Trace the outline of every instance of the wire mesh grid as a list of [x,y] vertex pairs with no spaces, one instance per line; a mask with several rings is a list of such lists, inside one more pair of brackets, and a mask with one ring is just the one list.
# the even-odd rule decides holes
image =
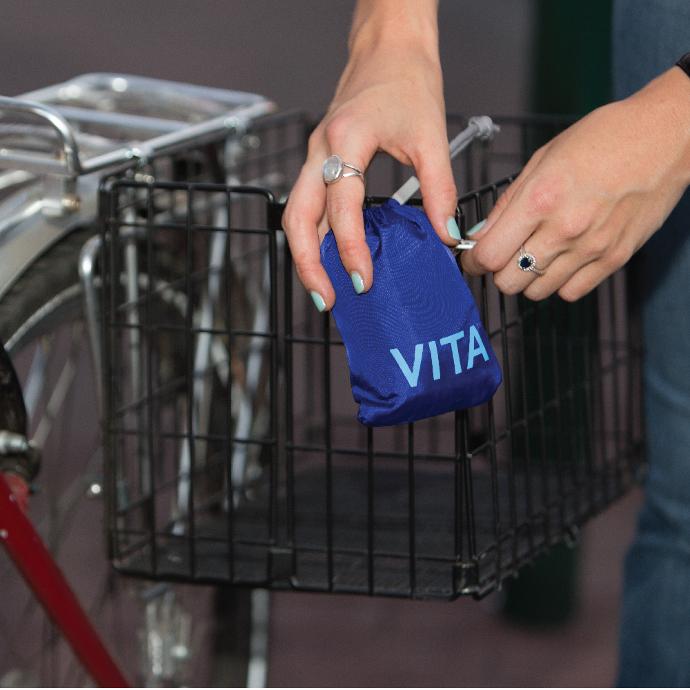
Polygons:
[[[538,303],[499,294],[489,278],[468,280],[503,372],[505,381],[490,403],[405,426],[373,429],[359,425],[349,386],[345,350],[330,316],[317,314],[297,280],[280,224],[282,203],[301,161],[308,128],[299,115],[266,120],[239,139],[155,161],[148,171],[129,169],[104,182],[100,205],[105,249],[103,263],[105,433],[108,462],[109,529],[112,560],[122,572],[145,577],[402,597],[451,599],[463,594],[484,595],[552,544],[575,537],[580,526],[627,490],[643,466],[639,329],[625,271],[616,274],[591,295],[571,305],[555,297]],[[494,144],[473,145],[457,176],[477,189],[460,197],[457,214],[462,229],[485,217],[526,156],[564,123],[544,118],[502,120],[504,130]],[[380,159],[369,175],[370,184],[389,194],[404,177],[402,168]],[[371,196],[366,204],[380,203],[384,198]],[[451,130],[463,121],[451,118]]]

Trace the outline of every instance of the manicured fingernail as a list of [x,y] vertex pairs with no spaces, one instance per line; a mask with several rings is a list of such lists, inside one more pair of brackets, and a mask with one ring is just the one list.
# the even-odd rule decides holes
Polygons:
[[357,294],[361,294],[364,290],[364,282],[360,274],[356,271],[352,271],[350,274],[354,289]]
[[316,291],[310,291],[310,295],[316,307],[319,312],[323,312],[326,308],[326,304],[322,296]]
[[475,225],[466,232],[467,236],[470,237],[474,234],[478,232],[484,227],[486,223],[486,218]]
[[452,238],[456,240],[460,240],[461,236],[459,228],[457,223],[454,217],[450,217],[446,222],[446,226],[448,233]]

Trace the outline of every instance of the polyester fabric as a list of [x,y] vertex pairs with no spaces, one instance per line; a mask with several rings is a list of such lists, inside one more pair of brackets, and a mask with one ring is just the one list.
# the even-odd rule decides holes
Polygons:
[[358,296],[340,259],[333,231],[328,232],[321,246],[321,260],[335,288],[336,300],[332,313],[345,345],[350,369],[350,380],[354,399],[359,405],[358,421],[371,426],[384,426],[405,423],[481,404],[492,397],[502,380],[501,371],[479,316],[476,305],[451,252],[440,240],[422,210],[389,200],[384,205],[364,210],[365,238],[371,253],[374,270],[373,287],[367,292]]

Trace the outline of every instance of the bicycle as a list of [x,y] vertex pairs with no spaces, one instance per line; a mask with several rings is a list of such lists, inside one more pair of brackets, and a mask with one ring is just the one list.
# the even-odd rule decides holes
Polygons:
[[[0,453],[16,492],[24,492],[16,477],[33,482],[29,513],[70,581],[75,582],[90,618],[100,620],[103,637],[115,649],[130,680],[150,685],[203,681],[234,685],[247,683],[251,630],[266,627],[265,597],[215,587],[201,591],[180,585],[133,586],[114,576],[107,565],[104,528],[92,529],[102,521],[104,476],[98,412],[101,408],[97,308],[99,240],[97,222],[98,185],[102,175],[128,161],[139,160],[143,177],[148,157],[220,140],[228,143],[225,168],[210,160],[198,171],[199,161],[179,155],[175,174],[189,180],[204,174],[218,182],[234,181],[233,170],[252,142],[243,138],[248,124],[275,109],[271,102],[253,94],[209,89],[124,75],[92,74],[13,99],[0,98],[0,165],[7,170],[0,177],[0,337],[20,374],[28,422],[9,425],[7,417],[23,407],[21,390],[4,416],[2,429],[14,429]],[[11,634],[0,655],[2,684],[76,684],[87,678],[70,654],[60,633],[38,620],[23,591],[7,597],[4,615],[18,625],[2,624],[2,632]],[[102,649],[89,668],[99,682],[122,683],[124,679]],[[75,411],[85,432],[80,440],[68,433]],[[79,570],[83,562],[103,565],[86,580]],[[84,634],[84,620],[77,642],[98,647],[96,635]],[[138,241],[133,239],[127,251],[135,264]],[[46,595],[60,582],[55,571]],[[146,279],[132,263],[128,273]],[[2,568],[6,582],[9,563],[3,559]],[[60,627],[70,626],[69,618],[63,614]],[[52,606],[60,606],[60,597],[52,597]],[[262,685],[259,659],[259,676],[251,682]],[[134,628],[143,639],[129,635]]]
[[[23,278],[14,269],[0,295],[1,337],[23,377],[22,389],[31,417],[46,410],[53,421],[78,361],[96,370],[81,375],[95,386],[81,425],[103,419],[105,458],[81,470],[78,494],[105,500],[105,542],[117,572],[148,582],[135,588],[145,597],[143,670],[136,677],[149,684],[201,682],[206,678],[195,666],[210,670],[221,683],[258,660],[250,684],[260,684],[265,652],[266,601],[235,586],[443,599],[488,593],[554,543],[576,537],[579,525],[627,490],[642,468],[638,349],[634,318],[626,318],[625,277],[622,273],[577,306],[550,300],[539,307],[499,295],[487,278],[470,282],[504,370],[505,385],[488,405],[400,428],[375,430],[357,426],[345,382],[344,350],[327,316],[316,316],[295,288],[289,253],[280,229],[281,207],[303,154],[310,123],[300,114],[265,115],[273,106],[255,96],[246,110],[162,135],[160,118],[77,113],[64,103],[48,118],[60,137],[63,162],[39,160],[25,151],[5,161],[66,178],[46,207],[57,217],[89,217],[86,227],[27,250]],[[500,143],[474,142],[462,161],[462,180],[471,191],[458,200],[458,218],[463,229],[484,217],[531,150],[566,123],[545,118],[502,118]],[[164,90],[168,105],[189,88],[111,75],[82,78],[37,95],[47,101],[88,97],[94,106],[122,94],[126,106],[139,85],[149,93]],[[231,618],[243,632],[238,665],[221,653],[228,638],[221,632],[191,648],[189,603],[207,583],[221,586],[195,619],[201,626]],[[146,144],[101,149],[85,163],[73,154],[81,136],[92,147],[104,144],[94,125],[111,127],[159,134]],[[369,173],[368,182],[388,193],[403,181],[402,167],[378,160]],[[123,579],[108,571],[108,601],[128,622],[142,606],[125,609],[118,594]],[[16,206],[22,185],[34,182],[30,172],[13,172],[3,188]],[[65,310],[50,322],[56,296],[67,292],[79,327],[72,329]],[[77,455],[51,450],[40,422],[33,437],[44,458]],[[60,494],[56,465],[43,462],[39,479]],[[29,357],[19,352],[57,323],[60,329]],[[46,374],[48,352],[66,364],[69,376]],[[26,444],[24,460],[12,469],[29,477],[31,446]],[[49,270],[68,275],[46,286],[36,279]],[[129,635],[127,660],[135,658],[137,642]],[[35,371],[47,390],[47,402],[40,399]],[[465,126],[465,118],[450,117],[451,130]],[[70,137],[70,126],[80,122],[87,131]],[[248,602],[264,614],[248,621]],[[52,654],[57,639],[49,637],[45,646]],[[22,144],[36,132],[21,130]]]

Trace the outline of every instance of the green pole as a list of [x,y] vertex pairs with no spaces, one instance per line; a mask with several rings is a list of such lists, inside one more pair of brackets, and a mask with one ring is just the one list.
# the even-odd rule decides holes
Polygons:
[[536,112],[583,115],[611,99],[611,57],[610,44],[611,22],[611,0],[537,0],[536,7],[535,45],[532,96],[533,107]]

